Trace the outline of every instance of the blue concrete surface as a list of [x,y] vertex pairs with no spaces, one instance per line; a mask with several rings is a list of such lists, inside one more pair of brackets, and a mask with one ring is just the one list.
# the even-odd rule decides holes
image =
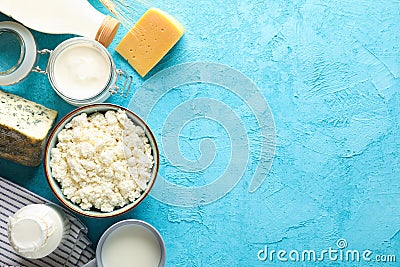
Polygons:
[[[242,73],[253,81],[268,103],[274,119],[276,132],[276,151],[270,171],[265,173],[266,179],[256,191],[249,193],[249,186],[257,168],[262,138],[256,115],[242,99],[225,88],[217,85],[197,83],[171,88],[155,105],[147,119],[161,145],[163,136],[170,134],[163,129],[169,116],[182,103],[199,98],[215,99],[237,113],[249,139],[248,163],[242,177],[230,192],[210,204],[193,207],[172,206],[150,196],[130,213],[116,218],[100,220],[81,218],[89,227],[89,236],[95,244],[103,231],[113,223],[126,218],[138,218],[149,222],[159,229],[166,241],[168,266],[400,266],[400,79],[400,2],[395,0],[325,1],[312,0],[278,1],[193,1],[153,0],[152,4],[173,14],[187,29],[185,36],[154,70],[144,79],[140,78],[113,49],[126,32],[122,27],[109,49],[117,65],[134,76],[136,92],[146,90],[140,87],[152,75],[180,63],[208,61],[226,65]],[[163,146],[160,174],[171,183],[192,188],[211,183],[225,172],[230,163],[230,134],[221,123],[225,116],[222,112],[220,120],[197,119],[180,126],[179,146],[184,158],[194,161],[201,158],[200,141],[204,138],[212,141],[215,155],[203,171],[190,172],[181,169],[178,163],[169,161],[168,153]],[[74,108],[58,98],[51,88],[46,77],[33,72],[27,79],[17,85],[0,89],[20,95],[59,111],[59,119]],[[46,183],[42,167],[26,168],[0,160],[0,175],[28,188],[52,201],[56,201]],[[313,250],[319,253],[331,249],[343,254],[343,258],[331,259],[326,253],[323,261],[291,260],[289,254],[295,258],[295,251]],[[63,35],[58,36],[34,32],[39,48],[52,48],[71,36]],[[371,261],[352,262],[345,259],[347,250],[372,251]],[[265,246],[270,250],[285,251],[288,262],[279,261],[276,253],[263,261]],[[110,102],[135,108],[130,101],[136,97],[132,91],[130,98],[122,99],[112,96]],[[397,263],[376,262],[381,255],[396,255]],[[93,5],[106,13],[99,2],[92,0]],[[166,191],[163,198],[175,197]],[[5,16],[0,16],[0,20],[8,20]]]

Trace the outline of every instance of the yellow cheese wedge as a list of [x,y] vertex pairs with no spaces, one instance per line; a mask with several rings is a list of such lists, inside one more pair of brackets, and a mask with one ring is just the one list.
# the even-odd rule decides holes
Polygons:
[[174,17],[159,9],[155,8],[150,8],[139,20],[117,46],[116,51],[129,62],[130,65],[143,77],[159,62],[178,41],[184,33],[185,29]]

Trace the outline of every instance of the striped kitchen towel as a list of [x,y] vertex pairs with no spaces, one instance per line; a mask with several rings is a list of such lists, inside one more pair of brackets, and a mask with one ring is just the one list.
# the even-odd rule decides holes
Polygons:
[[18,210],[23,207],[30,204],[49,203],[49,201],[20,186],[0,177],[0,267],[22,266],[27,267],[77,267],[82,266],[94,258],[95,252],[91,247],[91,243],[87,237],[87,228],[79,219],[75,217],[69,212],[65,210],[70,222],[70,231],[64,242],[52,253],[46,257],[37,260],[25,259],[16,254],[11,247],[8,241],[7,230],[8,217],[12,215]]

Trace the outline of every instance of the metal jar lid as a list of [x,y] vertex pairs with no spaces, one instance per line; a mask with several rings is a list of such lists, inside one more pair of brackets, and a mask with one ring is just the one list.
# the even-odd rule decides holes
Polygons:
[[33,36],[30,31],[19,23],[9,21],[0,22],[0,85],[11,85],[19,82],[28,76],[36,62],[37,58],[37,47]]

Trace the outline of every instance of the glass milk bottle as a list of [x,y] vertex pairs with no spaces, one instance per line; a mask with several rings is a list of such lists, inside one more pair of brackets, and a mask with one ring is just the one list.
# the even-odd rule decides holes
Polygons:
[[8,228],[8,236],[10,244],[16,253],[25,258],[34,259],[42,258],[53,252],[62,242],[64,238],[68,233],[69,229],[68,219],[62,209],[54,205],[48,204],[32,204],[24,207],[17,211],[13,216],[9,217]]
[[107,16],[98,11],[86,0],[0,0],[0,12],[13,18],[28,27],[37,31],[54,34],[74,34],[86,37],[97,41],[107,47],[115,36],[117,32],[120,22],[110,16]]

